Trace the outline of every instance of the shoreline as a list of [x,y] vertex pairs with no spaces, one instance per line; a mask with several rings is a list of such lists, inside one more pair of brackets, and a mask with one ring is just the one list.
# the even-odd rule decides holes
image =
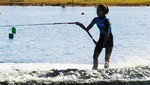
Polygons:
[[[70,6],[82,6],[80,7],[84,6],[82,7],[89,6],[96,6],[100,4],[102,4],[102,3],[73,3],[70,2],[66,3],[0,3],[0,6],[63,6],[61,7]],[[115,4],[111,3],[113,4],[105,3],[104,4],[107,4],[109,6],[150,6],[150,3],[142,3],[144,4],[136,3],[127,4],[125,3],[119,3]]]

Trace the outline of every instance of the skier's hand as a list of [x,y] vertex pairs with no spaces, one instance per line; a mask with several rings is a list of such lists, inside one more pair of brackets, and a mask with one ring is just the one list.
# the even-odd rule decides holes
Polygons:
[[76,26],[77,25],[81,27],[83,24],[79,22],[76,22]]
[[80,27],[86,31],[88,31],[85,26],[81,23],[80,22],[76,22],[76,25],[80,26]]

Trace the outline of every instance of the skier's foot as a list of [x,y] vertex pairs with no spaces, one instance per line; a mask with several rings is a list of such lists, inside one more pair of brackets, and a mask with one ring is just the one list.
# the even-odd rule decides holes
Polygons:
[[109,66],[109,62],[105,62],[104,68],[108,68]]
[[92,67],[93,70],[97,70],[97,68],[96,67]]

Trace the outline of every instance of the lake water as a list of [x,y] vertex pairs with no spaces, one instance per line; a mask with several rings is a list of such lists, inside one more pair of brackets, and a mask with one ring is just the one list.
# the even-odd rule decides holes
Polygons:
[[[95,45],[91,39],[85,31],[79,27],[73,24],[51,25],[20,26],[16,26],[17,30],[15,36],[14,34],[14,39],[9,39],[7,34],[11,33],[11,27],[1,27],[4,25],[10,25],[31,24],[68,22],[73,22],[78,21],[82,23],[87,26],[96,15],[96,7],[69,7],[61,8],[63,7],[42,6],[44,7],[38,6],[0,6],[0,37],[0,62],[3,63],[62,63],[85,64],[92,64],[93,58],[92,59],[93,52]],[[110,13],[106,16],[110,19],[112,26],[112,30],[114,37],[114,47],[110,62],[113,64],[119,64],[138,65],[142,65],[149,64],[150,60],[150,34],[149,36],[150,28],[150,7],[146,7],[140,6],[142,7],[110,7]],[[99,37],[99,31],[95,25],[90,31],[90,32],[96,41]],[[104,63],[104,58],[105,50],[103,50],[99,58],[100,63]],[[84,13],[84,15],[81,14]]]

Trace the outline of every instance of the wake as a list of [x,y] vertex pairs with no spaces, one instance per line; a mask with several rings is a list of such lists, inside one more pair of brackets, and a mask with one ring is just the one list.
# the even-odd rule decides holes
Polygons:
[[[59,64],[39,63],[1,63],[0,66],[0,84],[12,84],[17,85],[21,84],[30,85],[32,84],[37,85],[73,85],[77,84],[82,85],[84,84],[89,85],[102,85],[106,84],[113,85],[123,85],[127,84],[130,85],[134,84],[139,85],[149,85],[150,83],[150,66],[143,66],[131,67],[113,68],[103,69],[105,68],[100,68],[97,70],[93,70],[91,69],[92,65],[82,64]],[[104,65],[99,65],[102,66]]]

